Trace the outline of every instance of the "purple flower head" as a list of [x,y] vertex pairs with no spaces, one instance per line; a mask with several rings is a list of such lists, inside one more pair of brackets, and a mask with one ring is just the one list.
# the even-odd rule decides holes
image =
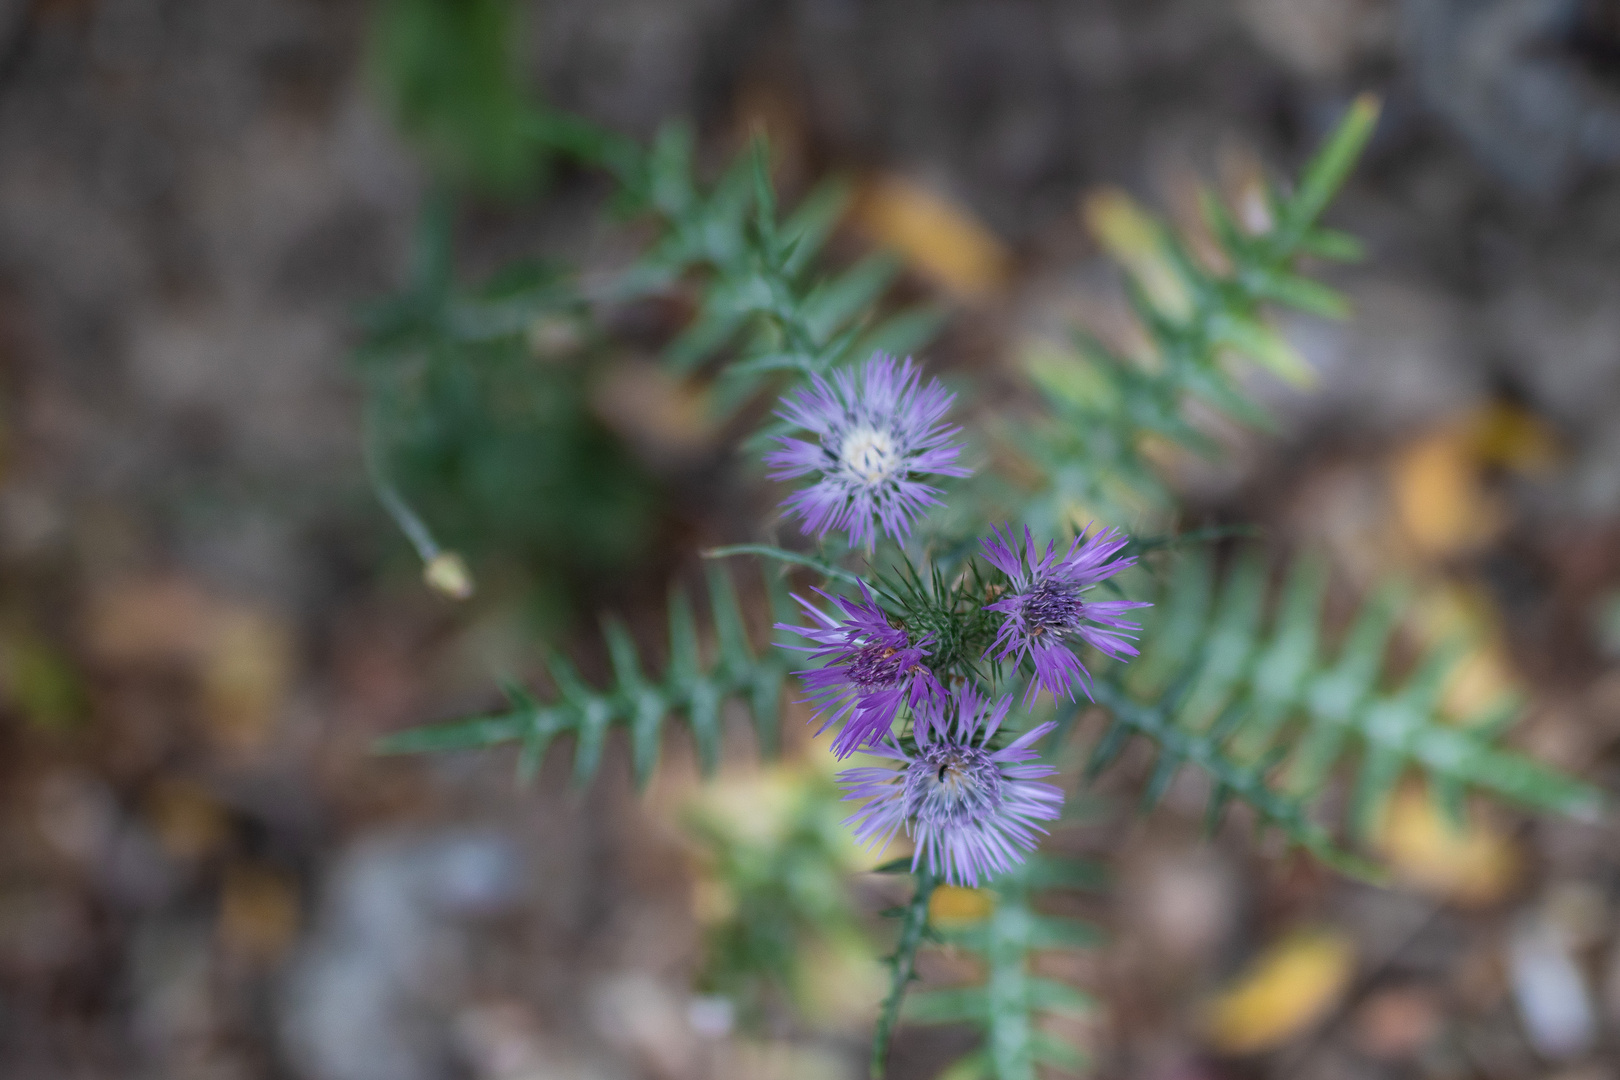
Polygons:
[[810,691],[807,700],[825,718],[818,732],[841,720],[844,724],[831,749],[841,759],[865,744],[876,743],[888,733],[903,702],[916,709],[929,699],[944,697],[944,691],[923,661],[933,640],[927,635],[913,642],[905,630],[891,625],[865,584],[861,582],[862,601],[817,592],[834,603],[842,618],[836,618],[801,598],[795,597],[817,624],[807,628],[778,623],[776,628],[795,632],[814,644],[807,646],[784,646],[809,652],[825,666],[796,673]]
[[873,545],[879,528],[895,540],[904,537],[925,508],[939,503],[939,490],[918,480],[922,475],[967,476],[972,471],[954,463],[963,446],[946,444],[961,430],[941,423],[954,399],[936,379],[922,385],[920,372],[908,357],[901,365],[884,353],[876,353],[857,371],[835,370],[830,381],[814,375],[810,386],[784,396],[777,415],[815,435],[815,441],[778,436],[779,448],[765,455],[774,480],[817,475],[815,482],[791,495],[782,505],[801,519],[803,532],[821,537],[835,528],[848,534],[850,546]]
[[992,704],[967,685],[945,698],[934,699],[918,714],[914,728],[916,750],[909,754],[892,738],[871,752],[900,762],[899,768],[878,766],[850,768],[839,774],[846,800],[869,800],[845,822],[854,827],[858,842],[884,847],[902,827],[914,838],[913,872],[926,861],[929,871],[955,884],[973,887],[1021,862],[1045,831],[1036,822],[1057,819],[1064,798],[1059,788],[1036,780],[1054,774],[1053,767],[1027,763],[1038,756],[1031,746],[1056,726],[1052,721],[1035,727],[998,751],[987,745],[1008,712],[1013,698],[1008,694]]
[[1076,538],[1061,557],[1055,544],[1049,544],[1042,555],[1026,528],[1022,552],[1010,528],[981,541],[986,559],[1010,578],[1010,591],[985,608],[1005,615],[992,647],[984,655],[1020,663],[1027,657],[1033,659],[1036,674],[1025,696],[1026,707],[1040,689],[1050,690],[1055,697],[1073,698],[1076,684],[1090,697],[1091,675],[1074,651],[1073,639],[1079,639],[1115,659],[1138,654],[1129,639],[1141,626],[1121,617],[1128,610],[1152,605],[1141,602],[1088,600],[1083,593],[1136,562],[1135,556],[1115,557],[1129,539],[1116,529]]

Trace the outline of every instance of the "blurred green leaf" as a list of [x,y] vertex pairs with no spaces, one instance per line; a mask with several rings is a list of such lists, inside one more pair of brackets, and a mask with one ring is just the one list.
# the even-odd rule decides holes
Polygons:
[[513,47],[517,37],[517,8],[510,0],[379,0],[371,26],[371,65],[401,128],[449,179],[512,193],[535,180],[541,161],[533,129],[535,113],[520,82],[518,60]]

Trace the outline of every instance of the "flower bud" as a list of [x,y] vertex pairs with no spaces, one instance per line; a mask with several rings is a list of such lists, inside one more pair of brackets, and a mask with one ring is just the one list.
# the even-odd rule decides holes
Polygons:
[[423,574],[424,582],[435,591],[448,598],[455,600],[465,600],[472,596],[474,589],[474,582],[467,564],[459,554],[452,551],[445,551],[436,555],[425,564]]

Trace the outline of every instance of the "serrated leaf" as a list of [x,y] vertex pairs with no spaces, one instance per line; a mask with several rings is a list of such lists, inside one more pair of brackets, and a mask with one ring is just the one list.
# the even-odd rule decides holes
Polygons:
[[907,356],[936,336],[947,318],[942,310],[934,307],[915,307],[903,310],[880,321],[862,336],[851,350],[852,358],[863,359],[880,350],[899,356]]
[[1365,257],[1365,247],[1359,239],[1349,234],[1333,230],[1319,228],[1308,231],[1299,243],[1300,250],[1323,259],[1348,262],[1359,261]]
[[748,642],[741,612],[734,589],[728,576],[711,567],[707,574],[712,615],[722,664],[732,672],[747,672],[752,666],[753,654]]
[[822,249],[827,239],[848,208],[852,192],[850,184],[844,180],[835,178],[819,183],[782,224],[781,234],[785,242],[791,245],[791,252],[783,264],[784,272],[794,276],[806,269]]
[[1028,981],[1029,1000],[1032,1006],[1043,1011],[1082,1014],[1093,1011],[1096,1007],[1095,999],[1064,983],[1040,976],[1031,976]]
[[899,261],[886,254],[877,254],[863,259],[839,276],[824,282],[809,292],[798,314],[813,341],[824,343],[860,312],[872,304],[898,275]]
[[[1603,804],[1596,789],[1492,744],[1502,725],[1475,730],[1444,718],[1445,693],[1463,650],[1462,644],[1430,650],[1401,685],[1389,687],[1388,644],[1403,609],[1403,591],[1398,582],[1379,590],[1365,603],[1336,651],[1318,647],[1324,577],[1321,565],[1305,559],[1290,572],[1277,612],[1269,619],[1260,617],[1264,565],[1241,557],[1211,610],[1213,572],[1206,558],[1190,557],[1183,561],[1158,606],[1127,696],[1114,678],[1096,683],[1096,700],[1114,715],[1093,753],[1107,759],[1131,732],[1156,742],[1160,758],[1143,791],[1144,806],[1157,801],[1180,766],[1193,765],[1210,774],[1214,792],[1207,819],[1214,824],[1226,799],[1237,798],[1256,808],[1264,820],[1329,862],[1360,874],[1370,868],[1341,850],[1308,812],[1334,774],[1355,761],[1357,776],[1347,817],[1352,833],[1366,842],[1377,836],[1387,802],[1407,770],[1420,772],[1458,797],[1468,787],[1494,792],[1533,807],[1589,817]],[[1180,675],[1167,676],[1169,657],[1192,649]],[[1204,720],[1216,702],[1225,702],[1212,725]],[[1140,705],[1132,695],[1158,701]]]
[[1262,299],[1277,302],[1305,312],[1336,320],[1347,318],[1351,311],[1348,301],[1336,291],[1315,281],[1287,271],[1257,273],[1248,282],[1255,295]]
[[1365,93],[1355,100],[1334,132],[1305,168],[1297,192],[1284,206],[1282,218],[1290,235],[1297,237],[1313,225],[1342,185],[1374,130],[1380,111],[1378,98]]
[[1296,386],[1309,387],[1315,383],[1316,375],[1303,358],[1277,330],[1255,319],[1234,313],[1227,313],[1212,322],[1211,337],[1217,344],[1224,345],[1250,358],[1280,378]]
[[1034,1059],[1062,1070],[1077,1072],[1085,1069],[1089,1061],[1088,1057],[1081,1051],[1049,1032],[1036,1030],[1032,1035],[1031,1042]]
[[[781,689],[789,661],[775,649],[758,657],[749,644],[729,578],[715,568],[709,574],[717,636],[722,639],[722,658],[707,666],[700,652],[698,627],[689,602],[681,589],[671,589],[669,610],[670,640],[668,664],[661,678],[649,679],[631,636],[616,619],[604,619],[603,632],[614,675],[609,687],[600,691],[589,686],[565,657],[549,652],[545,660],[558,692],[558,700],[543,706],[519,687],[507,687],[512,706],[509,713],[400,732],[379,742],[378,751],[400,753],[487,747],[510,741],[520,742],[519,778],[532,778],[556,735],[571,731],[576,737],[573,774],[576,785],[590,782],[599,770],[609,730],[616,724],[627,724],[635,779],[644,787],[656,768],[665,723],[671,715],[682,715],[692,730],[702,768],[711,773],[720,759],[720,708],[726,697],[743,697],[759,728],[763,753],[773,751]],[[782,610],[780,582],[767,581],[774,608]]]
[[374,743],[373,751],[382,754],[410,754],[448,752],[491,747],[520,738],[528,725],[523,714],[508,714],[474,717],[442,724],[419,727],[384,736]]

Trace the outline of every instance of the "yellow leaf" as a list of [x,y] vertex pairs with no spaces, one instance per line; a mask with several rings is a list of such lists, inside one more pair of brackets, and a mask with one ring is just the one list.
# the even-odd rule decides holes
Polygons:
[[1346,936],[1328,931],[1310,931],[1291,935],[1266,950],[1236,982],[1208,1003],[1204,1024],[1210,1044],[1219,1051],[1231,1054],[1251,1053],[1273,1048],[1302,1032],[1324,1017],[1342,996],[1355,972],[1355,947]]
[[245,607],[221,608],[214,621],[213,636],[200,672],[200,694],[203,712],[215,737],[223,744],[238,750],[254,750],[263,747],[277,718],[292,673],[294,648],[291,629],[281,620],[264,611]]
[[908,180],[895,176],[885,176],[872,181],[857,204],[856,218],[860,226],[879,244],[895,249],[915,269],[966,299],[982,299],[998,290],[1009,274],[1011,258],[1002,241],[972,216],[969,211]]
[[1405,532],[1423,555],[1439,558],[1481,548],[1499,533],[1507,518],[1501,502],[1485,488],[1475,443],[1467,425],[1451,425],[1410,445],[1398,455],[1394,463],[1393,482],[1396,507]]
[[1484,462],[1527,474],[1543,473],[1556,464],[1560,456],[1560,448],[1556,436],[1540,418],[1524,409],[1507,402],[1496,402],[1480,410],[1472,419],[1472,432],[1476,453]]
[[968,888],[949,885],[938,886],[930,898],[929,909],[929,922],[945,926],[960,925],[981,921],[989,916],[994,908],[994,894],[986,889]]
[[1497,402],[1475,409],[1408,446],[1395,460],[1394,484],[1397,507],[1406,532],[1424,555],[1444,557],[1478,549],[1497,537],[1506,523],[1506,507],[1486,486],[1487,467],[1504,468],[1523,474],[1543,473],[1559,460],[1559,448],[1555,435],[1538,417],[1512,404]]
[[1391,802],[1378,846],[1389,860],[1398,877],[1418,890],[1465,905],[1487,905],[1503,898],[1517,881],[1521,862],[1517,849],[1508,837],[1475,818],[1460,829],[1436,808],[1433,798],[1416,786],[1402,789]]
[[1177,321],[1185,320],[1192,313],[1192,297],[1182,276],[1167,256],[1162,226],[1144,211],[1125,193],[1116,189],[1104,189],[1083,198],[1082,215],[1088,227],[1099,243],[1129,271],[1159,312]]

